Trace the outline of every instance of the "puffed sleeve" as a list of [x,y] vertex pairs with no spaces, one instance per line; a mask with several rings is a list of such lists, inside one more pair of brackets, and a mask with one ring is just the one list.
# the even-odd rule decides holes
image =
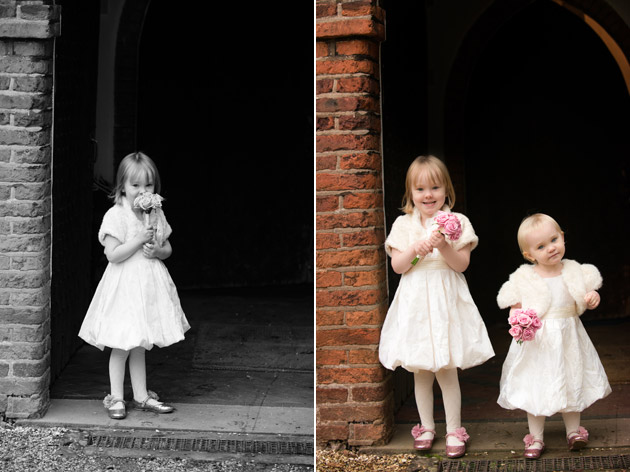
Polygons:
[[385,249],[387,254],[391,257],[392,255],[392,249],[396,249],[403,252],[409,245],[409,234],[410,234],[408,221],[409,217],[406,215],[400,215],[394,222],[385,243]]
[[460,213],[455,213],[459,219],[461,224],[462,230],[462,234],[460,238],[452,244],[455,250],[459,250],[467,245],[472,243],[471,251],[477,247],[478,243],[478,238],[475,232],[473,227],[468,218],[464,215]]
[[522,297],[521,297],[516,285],[512,280],[512,277],[509,278],[511,279],[504,283],[500,289],[497,298],[497,302],[499,307],[503,309],[510,307],[517,304],[521,302]]
[[588,292],[599,289],[603,285],[603,280],[601,275],[599,271],[594,265],[590,264],[581,264],[581,270],[583,275],[585,286],[586,291]]
[[108,234],[109,235],[117,239],[122,243],[125,243],[126,230],[121,210],[116,204],[105,213],[101,226],[98,233],[98,240],[104,246],[105,238]]

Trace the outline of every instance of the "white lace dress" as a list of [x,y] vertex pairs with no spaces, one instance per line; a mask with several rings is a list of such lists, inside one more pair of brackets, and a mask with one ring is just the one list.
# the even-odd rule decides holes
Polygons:
[[549,310],[541,316],[542,326],[536,333],[534,340],[524,342],[520,345],[513,340],[502,369],[498,404],[507,409],[520,409],[537,416],[550,416],[556,413],[573,412],[581,412],[596,401],[608,395],[612,391],[598,355],[577,313],[575,301],[569,292],[562,276],[543,279],[551,293],[551,304]]
[[[144,256],[141,247],[134,255],[119,263],[109,263],[96,290],[78,335],[88,343],[102,350],[106,347],[128,350],[140,346],[150,350],[153,346],[164,347],[183,340],[184,334],[190,327],[181,306],[177,291],[169,272],[162,261],[155,258],[149,259]],[[106,212],[97,238],[104,245],[105,235],[111,235],[123,243],[133,238],[143,228],[143,223],[136,217],[127,201],[123,199],[123,204],[116,204]],[[164,232],[164,239],[168,239],[172,231],[167,222]]]
[[[379,348],[379,356],[381,364],[392,371],[399,366],[411,372],[426,370],[435,372],[447,368],[469,368],[483,363],[495,355],[484,322],[471,296],[464,275],[451,269],[446,263],[436,248],[433,253],[424,258],[402,276],[382,329]],[[412,242],[427,238],[432,221],[426,223],[426,228],[421,225],[419,212],[416,208],[415,214],[398,216],[384,245],[390,257],[392,248],[404,251]],[[462,224],[462,235],[458,241],[448,243],[459,249],[471,243],[473,248],[477,245],[478,239],[469,221],[463,214],[455,213]]]

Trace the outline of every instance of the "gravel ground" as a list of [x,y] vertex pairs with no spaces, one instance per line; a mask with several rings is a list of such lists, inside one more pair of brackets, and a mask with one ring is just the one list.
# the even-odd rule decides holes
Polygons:
[[327,449],[316,450],[316,472],[405,472],[428,471],[438,471],[438,463],[429,457],[423,457],[416,454],[391,454],[382,455],[362,454],[347,450],[335,451]]
[[313,472],[313,466],[285,464],[271,464],[240,458],[214,461],[191,459],[184,456],[176,457],[172,455],[166,457],[159,455],[152,457],[124,456],[111,454],[108,450],[93,451],[88,446],[87,435],[78,431],[61,428],[37,428],[18,426],[8,423],[0,422],[0,471],[7,472],[102,472],[108,471],[123,472],[198,472],[206,471],[227,472]]

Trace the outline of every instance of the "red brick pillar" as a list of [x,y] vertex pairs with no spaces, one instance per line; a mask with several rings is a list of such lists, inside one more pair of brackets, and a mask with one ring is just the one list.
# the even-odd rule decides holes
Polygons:
[[387,310],[386,257],[384,250],[384,220],[380,145],[381,137],[379,70],[379,44],[384,38],[384,12],[372,1],[317,1],[317,58],[316,209],[316,250],[317,310],[316,357],[317,439],[320,444],[336,440],[347,441],[349,445],[371,445],[389,441],[393,427],[391,375],[378,363],[378,346],[380,331]]

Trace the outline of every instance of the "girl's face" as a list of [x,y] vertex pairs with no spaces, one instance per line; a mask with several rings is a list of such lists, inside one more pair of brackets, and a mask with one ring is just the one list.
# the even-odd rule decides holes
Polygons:
[[444,184],[431,180],[427,172],[419,172],[414,178],[412,192],[412,198],[414,205],[419,209],[423,223],[425,219],[432,218],[444,206],[446,198],[446,190]]
[[537,228],[533,229],[524,238],[527,250],[523,252],[523,255],[530,260],[545,268],[552,268],[560,264],[565,252],[564,238],[563,234],[552,222],[546,221]]
[[132,208],[136,197],[143,192],[149,192],[154,193],[154,183],[152,180],[150,175],[146,172],[132,172],[124,183],[124,198],[128,201]]

